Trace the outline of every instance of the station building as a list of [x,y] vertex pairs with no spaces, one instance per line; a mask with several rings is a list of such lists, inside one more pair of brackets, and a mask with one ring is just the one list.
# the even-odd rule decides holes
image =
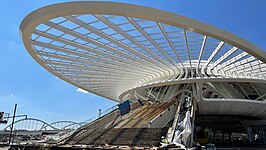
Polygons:
[[[68,140],[68,144],[90,144],[89,133],[104,133],[98,128],[111,129],[115,132],[123,130],[139,133],[147,131],[147,140],[152,132],[165,137],[166,143],[177,143],[192,147],[194,142],[223,144],[228,143],[251,144],[265,144],[266,110],[265,104],[266,92],[266,53],[255,45],[238,36],[208,24],[180,15],[156,9],[123,3],[105,2],[68,2],[47,6],[34,11],[24,18],[20,26],[21,37],[28,52],[41,66],[59,78],[77,87],[122,104],[129,103],[131,107],[125,107],[129,113],[121,114],[116,110],[87,125],[79,130]],[[117,138],[123,135],[117,133]],[[77,134],[82,132],[83,136]]]

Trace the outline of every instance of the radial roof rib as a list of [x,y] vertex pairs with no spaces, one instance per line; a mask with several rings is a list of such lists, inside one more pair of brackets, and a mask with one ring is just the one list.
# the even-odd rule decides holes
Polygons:
[[[127,50],[131,50],[135,52],[135,53],[136,55],[140,56],[139,52],[137,52],[136,53],[134,49],[129,46],[128,46],[120,41],[117,40],[108,35],[107,35],[103,32],[102,32],[99,30],[88,24],[87,24],[80,20],[72,16],[67,16],[64,18],[66,18],[71,21],[77,24],[91,32],[92,32],[98,35],[111,42],[116,44],[117,45],[118,45],[123,48]],[[139,61],[138,59],[137,61]]]
[[[193,76],[193,74],[191,60],[190,51],[188,43],[187,34],[185,29],[184,31],[184,35],[186,46],[187,51],[188,55],[188,59],[190,68],[191,72],[190,70],[191,76],[192,78]],[[185,76],[185,78],[186,78],[186,77]]]
[[[114,30],[118,33],[125,37],[126,38],[134,44],[141,48],[150,54],[154,57],[156,58],[156,55],[147,48],[139,43],[138,41],[131,37],[131,35],[130,35],[118,27],[110,21],[101,15],[93,15]],[[141,56],[143,57],[140,57],[149,62],[150,61],[156,64],[158,64],[159,63],[162,68],[168,67],[168,65],[165,65],[165,64],[161,62],[157,62],[152,59],[151,58],[144,55]],[[134,49],[132,49],[133,51],[131,52],[136,52],[134,53],[139,54],[139,52],[138,51],[134,51]]]
[[[136,45],[147,52],[152,56],[156,58],[156,54],[150,51],[151,50],[147,48],[138,42],[138,41],[131,37],[131,35],[130,35],[118,27],[110,21],[101,15],[94,15],[94,16],[107,25],[118,33],[122,35],[122,36],[126,38],[134,44]],[[147,61],[148,63],[151,62],[157,65],[158,66],[160,66],[163,70],[163,72],[165,76],[167,71],[170,75],[171,74],[169,70],[167,69],[166,71],[166,68],[170,68],[168,67],[170,66],[166,65],[160,61],[155,61],[155,60],[140,53],[136,50],[132,48],[131,51],[132,52],[137,55],[140,55],[140,59],[141,58]]]
[[[123,75],[123,77],[126,76],[130,77],[128,78],[134,77],[135,81],[138,81],[138,78],[135,77],[141,77],[145,78],[145,75],[140,74],[132,72],[130,73],[126,73],[122,72],[125,70],[122,70],[119,72],[120,69],[118,68],[113,68],[118,71],[107,72],[103,73],[106,75],[108,75],[108,77],[109,77],[114,74],[114,76],[118,76]],[[81,71],[76,71],[68,69],[56,69],[55,67],[54,71],[58,71],[62,73],[62,72],[66,73],[64,72],[72,72],[76,74],[81,74],[85,73]],[[102,64],[96,63],[96,65],[102,68],[107,67],[109,67],[105,65],[107,64]],[[58,56],[57,54],[57,57],[61,59],[67,60],[69,59],[65,56]],[[51,54],[43,53],[42,56],[48,56],[53,57],[54,55],[55,54]],[[85,61],[86,64],[95,64],[95,62],[89,62]],[[99,71],[95,74],[102,74],[103,71]],[[92,71],[95,69],[90,69],[90,71]],[[149,78],[149,76],[146,76],[146,78]],[[92,74],[91,72],[90,74]],[[97,77],[99,77],[98,75]],[[132,75],[129,75],[130,74]]]
[[[118,27],[110,21],[101,15],[93,15],[97,18],[109,26],[118,33],[125,37],[126,38],[134,44],[136,45],[147,52],[148,53],[155,58],[156,58],[160,61],[157,62],[150,58],[144,55],[144,57],[141,57],[144,59],[148,61],[155,62],[155,64],[158,64],[159,63],[161,67],[165,69],[168,68],[169,68],[169,64],[164,60],[160,57],[158,56],[148,48],[139,43],[138,41],[131,37],[131,35],[130,35]],[[138,51],[134,51],[134,49],[132,49],[134,53],[139,53]],[[164,70],[168,72],[170,71],[168,70]]]
[[[113,72],[120,73],[124,74],[123,73],[131,74],[133,75],[146,77],[150,75],[148,74],[141,74],[141,72],[133,72],[135,71],[129,72],[122,72],[120,71],[125,71],[118,68],[114,69],[110,68],[107,66],[102,67],[100,66],[95,66],[81,65],[65,63],[61,62],[51,61],[46,60],[45,63],[49,65],[54,65],[56,69],[57,68],[64,68],[77,69],[81,69],[85,70],[83,69],[89,70],[96,71]],[[127,71],[131,71],[130,67],[129,69],[128,67]]]
[[[91,77],[95,76],[99,77],[103,76],[101,77],[106,77],[107,72],[106,74],[106,72],[94,72],[90,71],[78,70],[62,69],[55,69],[53,70],[66,73],[71,72],[69,73],[82,74],[90,74]],[[122,74],[118,75],[114,73],[108,73],[109,74],[108,78],[114,78],[112,77],[123,79],[123,78],[130,79],[134,79],[136,82],[136,78],[137,80],[138,78],[131,75],[126,74]]]
[[[37,52],[38,55],[50,57],[57,58],[65,60],[67,60],[75,62],[80,62],[84,64],[96,66],[104,68],[108,68],[112,69],[119,70],[119,66],[118,66],[115,64],[107,64],[103,62],[105,61],[100,62],[102,63],[97,62],[93,62],[91,61],[78,59],[78,60],[74,58],[67,56],[56,54],[45,52]],[[122,69],[121,71],[123,71]]]
[[211,70],[223,61],[230,56],[236,51],[239,49],[236,47],[234,47],[232,48],[221,56],[219,59],[212,63],[212,65],[208,68]]
[[202,54],[203,54],[207,39],[207,38],[206,34],[203,39],[203,40],[200,51],[198,60],[197,67],[196,71],[197,71],[199,77],[202,77],[202,74],[199,72],[201,60],[202,60]]
[[[135,20],[129,17],[126,17],[133,26],[147,39],[168,59],[172,64],[173,65],[178,69],[177,65],[176,67],[176,62],[175,62],[168,56],[166,52],[161,49],[150,37],[142,28],[141,26],[134,21]],[[140,46],[140,48],[144,49],[155,58],[159,61],[161,62],[173,70],[173,72],[176,72],[176,70],[169,66],[172,66],[164,59],[145,46],[140,43],[136,41],[134,42],[137,42],[138,46]],[[168,76],[170,77],[165,79],[171,79],[171,76]]]
[[186,45],[187,50],[188,54],[188,59],[190,67],[192,67],[190,53],[190,51],[188,43],[187,35],[186,30],[184,30],[184,34]]
[[159,27],[165,38],[170,46],[172,50],[173,51],[180,62],[183,68],[184,68],[184,65],[182,59],[177,52],[177,51],[173,45],[166,32],[163,26],[159,23],[157,23]]
[[[85,70],[81,70],[65,69],[54,69],[55,71],[59,71],[66,75],[71,75],[68,73],[75,74],[84,75],[89,74],[88,76],[92,77],[96,77],[97,78],[102,76],[103,77],[108,78],[119,77],[117,78],[121,77],[119,78],[124,79],[123,77],[128,77],[128,79],[135,79],[135,82],[137,78],[138,80],[138,77],[137,76],[133,76],[128,74],[120,74],[118,75],[112,72],[113,73],[100,72],[89,70],[91,71]],[[108,76],[105,75],[108,74]],[[98,75],[100,76],[97,76]]]
[[243,52],[241,53],[236,56],[225,62],[220,65],[217,66],[217,71],[218,71],[224,68],[225,67],[230,65],[236,62],[242,58],[243,58],[249,55],[247,52]]
[[215,56],[219,51],[225,43],[222,41],[221,41],[212,53],[202,68],[202,69],[205,73],[205,68],[209,65]]
[[251,62],[256,60],[256,58],[252,56],[249,57],[244,59],[240,61],[236,62],[224,67],[223,70],[225,71],[230,70],[231,71],[237,68],[238,67]]
[[[148,39],[150,43],[152,43],[153,46],[157,48],[156,49],[160,51],[173,65],[177,67],[175,68],[179,68],[176,66],[178,64],[168,55],[166,51],[162,50],[158,44],[151,38],[147,32],[144,31],[146,30],[143,30],[141,26],[134,21],[134,19],[127,17],[127,18],[134,27],[141,33],[143,34],[141,35],[144,35],[146,39]],[[161,59],[161,57],[156,55],[155,57],[158,59],[158,58]],[[166,63],[165,60],[162,60],[162,61]],[[147,49],[149,48],[144,48]],[[142,47],[144,47],[143,45]]]
[[126,75],[133,76],[142,77],[144,78],[148,76],[144,74],[143,75],[141,74],[136,73],[132,72],[122,72],[118,69],[112,70],[104,68],[99,67],[97,68],[88,67],[80,68],[76,69],[78,68],[59,68],[57,67],[53,70],[57,71],[58,70],[67,70],[75,72],[73,71],[76,70],[80,70],[84,71],[95,72],[101,74],[103,73],[111,75],[109,74],[117,74],[119,73],[121,75]]
[[[87,46],[76,43],[72,41],[67,40],[62,38],[51,35],[47,33],[43,33],[36,30],[33,33],[37,35],[41,35],[42,36],[53,40],[56,41],[69,45],[75,47],[86,50],[89,52],[95,53],[95,54],[109,58],[112,58],[112,60],[114,63],[118,63],[121,62],[125,64],[135,66],[134,69],[136,70],[141,69],[141,71],[153,73],[159,70],[160,69],[153,68],[151,67],[147,68],[143,68],[142,70],[143,64],[140,62],[138,62],[123,58],[124,59],[120,59],[122,58],[115,55],[110,54],[102,51],[100,51],[96,49],[91,48]],[[38,46],[48,47],[52,44],[48,44],[44,43],[41,45]],[[76,53],[78,53],[72,50],[71,49],[72,53],[71,51],[72,54]],[[31,41],[34,43],[39,42],[37,41]],[[65,51],[67,51],[65,47],[64,50]],[[59,48],[62,49],[64,48]],[[84,54],[87,55],[89,54]],[[57,50],[59,50],[58,48]],[[83,53],[82,55],[84,55]]]
[[[74,32],[66,28],[59,25],[55,24],[52,22],[49,21],[45,23],[45,24],[58,30],[73,36],[78,37],[78,38],[93,44],[95,45],[111,51],[118,54],[123,56],[127,58],[131,58],[133,59],[133,57],[131,55],[124,52],[118,50],[110,46],[105,45],[102,43],[90,38],[88,38],[76,32]],[[138,62],[139,60],[136,58],[134,58],[134,60]]]
[[[172,84],[190,83],[208,81],[230,82],[236,79],[242,82],[249,80],[256,82],[266,83],[266,53],[249,42],[237,36],[207,24],[179,15],[155,9],[139,6],[119,3],[101,2],[74,2],[70,3],[64,3],[48,6],[35,11],[28,15],[22,22],[20,26],[21,37],[27,50],[34,59],[46,69],[58,77],[73,85],[98,95],[120,102],[124,100],[125,95],[133,93],[137,90],[145,89]],[[195,69],[197,74],[193,74]]]
[[[187,70],[184,65],[182,59],[177,52],[177,51],[173,44],[169,38],[163,26],[161,26],[163,25],[157,22],[157,24],[160,29],[160,30],[163,34],[165,39],[166,39],[172,50],[175,54],[175,55],[178,59],[180,63],[183,68],[184,69],[180,69],[181,68],[180,67],[176,67],[178,68],[178,70],[180,70],[179,79],[182,77],[184,71],[188,71]],[[177,62],[176,63],[177,65]]]
[[260,69],[264,66],[265,68],[265,64],[262,62],[258,60],[256,61],[255,61],[241,65],[240,67],[240,65],[235,68],[231,69],[230,71],[234,72],[235,71],[240,74],[246,72],[246,73],[250,73],[257,74],[259,72],[263,73],[264,72]]
[[[167,56],[169,55],[165,55],[167,54],[160,49],[162,48],[158,48],[160,47],[156,44],[155,43],[149,36],[142,28],[142,27],[135,22],[132,18],[126,17],[133,26],[144,36],[146,36],[144,37],[150,41],[148,42],[151,42],[160,52],[166,56]],[[151,50],[140,43],[136,41],[134,41],[137,45],[143,49],[144,49],[155,58],[159,60],[159,61],[167,66],[169,66],[169,63],[157,54],[155,53]],[[168,57],[166,58],[170,59],[173,64],[174,64],[174,61]]]

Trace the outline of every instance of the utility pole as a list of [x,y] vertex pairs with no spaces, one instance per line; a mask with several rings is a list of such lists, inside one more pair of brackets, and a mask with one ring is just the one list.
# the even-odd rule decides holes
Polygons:
[[17,105],[18,104],[15,104],[13,116],[11,127],[11,129],[9,139],[9,145],[10,145],[12,137],[13,127],[16,113]]

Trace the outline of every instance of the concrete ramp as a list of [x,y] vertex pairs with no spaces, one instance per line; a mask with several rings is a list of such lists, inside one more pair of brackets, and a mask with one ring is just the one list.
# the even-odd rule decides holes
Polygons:
[[160,146],[161,137],[166,135],[168,128],[114,128],[110,129],[101,128],[97,129],[84,131],[83,132],[82,134],[78,134],[69,139],[65,144],[74,145],[91,145],[96,146],[108,144],[109,145],[113,145],[140,146],[150,146],[148,147],[155,146]]
[[149,127],[149,125],[150,121],[157,117],[163,112],[172,106],[175,102],[176,101],[169,101],[167,102],[161,103],[157,103],[147,106],[147,105],[143,107],[134,113],[128,118],[123,120],[119,120],[121,121],[117,123],[116,124],[115,128],[145,128]]

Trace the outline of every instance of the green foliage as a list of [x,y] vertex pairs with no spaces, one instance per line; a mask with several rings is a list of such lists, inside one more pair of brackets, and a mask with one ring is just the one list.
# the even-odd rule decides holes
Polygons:
[[42,144],[39,148],[39,150],[50,150],[50,148],[46,147],[43,145]]

